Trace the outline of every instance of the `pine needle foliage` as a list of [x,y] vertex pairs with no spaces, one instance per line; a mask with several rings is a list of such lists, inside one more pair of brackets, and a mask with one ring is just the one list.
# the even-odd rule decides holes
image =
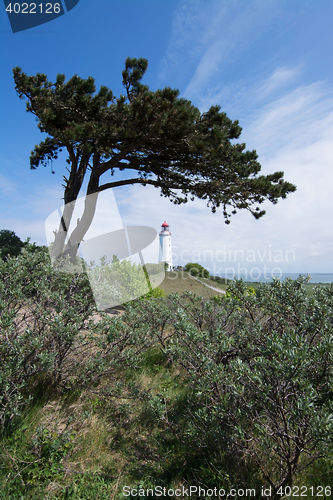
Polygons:
[[[38,73],[34,76],[28,76],[17,66],[13,71],[16,91],[19,97],[27,100],[27,111],[36,116],[39,129],[48,136],[34,148],[30,157],[30,168],[35,169],[56,159],[62,149],[68,150],[68,176],[63,176],[65,210],[57,234],[53,251],[60,255],[64,248],[74,259],[78,247],[89,227],[94,215],[94,207],[88,206],[65,247],[66,234],[73,212],[69,204],[77,199],[86,176],[88,180],[86,195],[95,194],[94,204],[99,193],[110,188],[127,185],[151,185],[159,189],[162,194],[177,205],[195,198],[204,199],[214,213],[221,206],[225,222],[229,224],[231,215],[242,209],[247,209],[257,220],[266,213],[259,207],[266,199],[275,204],[289,193],[295,191],[296,187],[283,179],[283,172],[277,172],[267,175],[259,175],[261,168],[256,151],[246,150],[246,144],[234,142],[241,136],[241,128],[237,120],[233,121],[217,106],[213,106],[206,112],[201,113],[189,100],[179,97],[179,91],[168,87],[153,91],[141,82],[149,64],[146,59],[127,58],[122,76],[126,94],[116,97],[110,89],[103,85],[97,92],[92,76],[85,79],[75,75],[67,81],[64,75],[59,74],[54,82],[49,81],[45,74]],[[111,179],[116,172],[124,172],[123,178]]]

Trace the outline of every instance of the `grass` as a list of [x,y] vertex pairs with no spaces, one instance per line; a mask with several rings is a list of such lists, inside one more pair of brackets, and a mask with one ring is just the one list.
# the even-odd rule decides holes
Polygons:
[[147,400],[148,395],[153,397],[162,393],[171,400],[185,390],[179,382],[178,374],[156,348],[146,355],[140,370],[120,370],[115,379],[127,379],[117,396],[107,396],[108,389],[113,389],[116,380],[105,378],[97,388],[71,394],[50,394],[50,399],[44,396],[29,406],[11,434],[0,443],[2,462],[0,469],[0,481],[2,485],[0,499],[23,500],[45,499],[108,500],[122,498],[121,492],[124,485],[137,486],[144,483],[172,487],[187,484],[180,476],[188,467],[184,464],[185,451],[170,431],[164,429]]
[[[163,289],[166,294],[177,293],[182,294],[186,290],[190,291],[207,299],[217,296],[219,292],[213,290],[207,287],[184,272],[173,271],[165,273],[165,278],[163,282],[159,285],[161,289]],[[223,291],[227,290],[227,285],[221,285],[211,280],[204,278],[200,278],[200,280],[211,286],[215,288],[219,288]]]
[[[207,287],[203,284],[196,280],[187,273],[180,271],[174,271],[170,272],[166,272],[164,281],[158,286],[163,289],[166,294],[177,293],[181,294],[186,290],[190,291],[207,299],[212,298],[220,293]],[[222,293],[228,289],[228,285],[218,283],[212,279],[199,277],[200,281],[216,289],[221,289]],[[304,286],[310,295],[313,293],[315,287],[319,286],[322,287],[327,287],[331,285],[328,283],[309,283]],[[251,287],[255,290],[257,289],[260,283],[258,282],[247,282],[247,286]]]

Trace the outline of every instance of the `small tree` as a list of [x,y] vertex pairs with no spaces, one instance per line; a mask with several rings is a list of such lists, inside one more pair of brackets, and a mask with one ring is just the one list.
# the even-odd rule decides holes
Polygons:
[[[155,186],[162,194],[178,205],[196,197],[206,200],[213,212],[221,205],[227,224],[230,218],[229,207],[234,214],[239,209],[247,209],[258,219],[266,213],[258,207],[267,199],[274,203],[296,189],[294,185],[283,180],[283,172],[276,172],[266,176],[258,175],[261,168],[255,151],[245,151],[245,144],[233,143],[242,134],[238,121],[232,121],[215,105],[203,114],[187,100],[179,97],[179,91],[168,87],[154,92],[140,82],[148,66],[147,60],[127,58],[122,76],[126,94],[116,98],[111,90],[103,85],[97,94],[93,77],[82,79],[76,75],[66,82],[64,75],[59,74],[54,83],[50,82],[45,74],[27,75],[18,67],[13,70],[16,90],[20,98],[27,98],[27,110],[36,116],[40,130],[49,135],[31,152],[30,167],[34,169],[57,158],[60,150],[67,149],[68,177],[64,176],[64,210],[52,250],[54,256],[69,254],[74,261],[79,246],[94,217],[98,193],[113,187],[138,184]],[[84,211],[65,246],[65,242],[76,200],[87,175],[88,179]],[[115,172],[125,172],[124,178],[115,181],[111,179]],[[134,173],[129,179],[127,172]]]
[[25,245],[21,240],[15,233],[14,231],[6,230],[0,230],[0,257],[4,258],[10,256],[16,256],[20,254],[22,249]]
[[199,264],[197,263],[187,263],[185,267],[185,271],[186,271],[190,274],[195,277],[200,277],[209,278],[209,271]]

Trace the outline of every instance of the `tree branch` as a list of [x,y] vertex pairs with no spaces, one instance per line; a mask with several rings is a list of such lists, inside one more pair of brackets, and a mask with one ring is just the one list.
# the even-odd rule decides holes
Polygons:
[[127,145],[116,155],[110,160],[101,164],[99,168],[92,174],[92,178],[99,177],[104,173],[111,168],[116,167],[120,160],[126,159],[127,154],[133,150],[138,148],[141,144],[147,140],[152,137],[155,131],[156,127],[160,122],[156,121],[148,133],[140,138],[136,141]]
[[[107,183],[98,187],[95,191],[96,192],[100,192],[110,188],[118,187],[126,185],[141,184],[143,185],[148,184],[152,185],[156,187],[160,187],[160,183],[151,179],[137,178],[133,179],[129,179],[123,180]],[[181,189],[178,187],[174,187],[174,189]]]

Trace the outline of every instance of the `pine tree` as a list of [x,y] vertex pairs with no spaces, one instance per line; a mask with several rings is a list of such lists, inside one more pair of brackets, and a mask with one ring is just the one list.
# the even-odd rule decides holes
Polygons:
[[[16,90],[19,98],[27,98],[27,110],[36,116],[40,130],[48,134],[47,138],[34,148],[30,157],[30,167],[34,169],[57,158],[59,150],[66,149],[68,153],[69,175],[64,177],[64,211],[52,250],[54,256],[69,255],[74,259],[79,245],[93,220],[98,194],[106,189],[127,185],[152,185],[161,190],[161,194],[178,205],[196,197],[206,200],[213,213],[221,205],[226,224],[230,222],[230,216],[240,209],[246,209],[258,219],[266,213],[258,207],[267,199],[274,203],[296,189],[294,185],[283,180],[283,172],[276,172],[266,176],[258,175],[261,169],[256,151],[247,151],[245,144],[232,142],[242,134],[238,121],[231,121],[219,106],[213,106],[203,114],[188,100],[179,97],[179,91],[168,87],[154,92],[140,82],[148,67],[148,60],[127,58],[122,76],[126,94],[115,97],[112,91],[103,85],[97,93],[93,77],[83,79],[75,75],[65,83],[65,75],[58,74],[55,83],[50,82],[45,74],[27,75],[18,67],[13,70]],[[88,177],[84,211],[65,246],[65,242],[74,207],[86,176]],[[132,179],[125,175],[122,180],[105,182],[103,175],[109,171],[112,177],[116,171],[133,172]]]

